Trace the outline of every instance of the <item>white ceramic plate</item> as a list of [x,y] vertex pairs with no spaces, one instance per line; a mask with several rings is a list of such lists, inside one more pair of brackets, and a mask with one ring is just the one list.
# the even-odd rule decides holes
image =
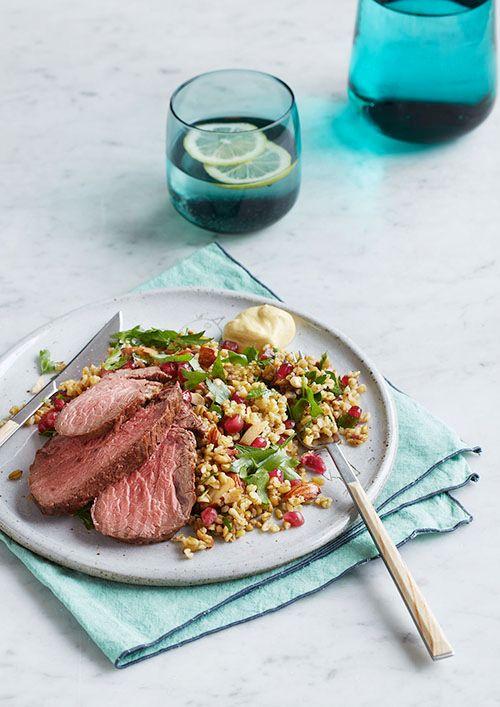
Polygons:
[[[281,533],[271,534],[254,531],[231,545],[217,542],[214,549],[196,554],[192,561],[184,558],[177,543],[168,542],[149,546],[132,546],[116,542],[93,531],[87,531],[78,519],[71,517],[44,517],[28,496],[28,469],[41,439],[33,428],[23,428],[0,449],[0,528],[21,545],[59,564],[93,575],[123,582],[162,585],[180,585],[206,583],[231,579],[268,570],[306,554],[339,535],[352,520],[353,507],[340,479],[334,477],[323,489],[335,500],[330,509],[305,508],[306,522],[302,527]],[[225,322],[246,307],[269,301],[262,298],[218,291],[188,288],[131,295],[79,309],[46,325],[27,337],[0,360],[0,411],[5,415],[11,405],[30,398],[27,392],[37,379],[36,356],[40,348],[48,348],[55,360],[69,360],[119,308],[123,311],[125,329],[139,323],[146,327],[205,329],[209,335],[220,337]],[[346,447],[349,459],[359,472],[360,480],[372,500],[377,496],[389,474],[397,447],[397,431],[394,407],[383,379],[359,349],[344,335],[293,310],[288,310],[296,318],[297,336],[291,346],[296,350],[318,355],[327,350],[338,371],[359,370],[367,387],[362,406],[371,412],[370,437],[368,442],[357,448]],[[22,479],[14,482],[7,479],[8,473],[17,468],[25,470]]]

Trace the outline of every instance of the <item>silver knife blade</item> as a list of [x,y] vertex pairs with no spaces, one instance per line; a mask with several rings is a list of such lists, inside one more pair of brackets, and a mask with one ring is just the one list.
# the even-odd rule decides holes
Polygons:
[[112,317],[69,363],[66,367],[62,370],[14,416],[3,426],[8,429],[0,428],[5,433],[0,435],[0,447],[22,425],[30,418],[43,403],[45,399],[57,391],[59,383],[63,380],[81,377],[82,368],[99,362],[107,357],[107,352],[111,335],[121,329],[122,321],[122,314],[120,310]]

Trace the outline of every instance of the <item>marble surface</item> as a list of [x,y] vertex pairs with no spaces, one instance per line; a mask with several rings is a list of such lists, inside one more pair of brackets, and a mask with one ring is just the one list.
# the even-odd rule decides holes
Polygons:
[[446,537],[421,539],[406,546],[403,553],[455,647],[456,657],[438,664],[430,663],[380,561],[359,569],[321,593],[266,618],[224,632],[122,672],[114,670],[60,604],[1,546],[0,550],[1,604],[0,703],[25,707],[98,704],[202,706],[210,704],[261,705],[339,704],[462,705],[499,703],[498,644],[498,427],[500,420],[490,393],[499,382],[499,282],[498,195],[500,183],[500,113],[497,109],[478,131],[452,145],[421,152],[386,143],[370,147],[343,107],[355,5],[352,1],[305,3],[294,0],[195,2],[92,0],[77,5],[59,0],[44,5],[31,0],[3,1],[0,198],[0,350],[5,350],[31,329],[72,308],[127,291],[215,237],[183,222],[168,205],[164,185],[164,125],[168,96],[178,83],[200,71],[232,65],[277,72],[297,90],[304,126],[304,180],[300,202],[280,224],[258,234],[220,239],[226,247],[286,300],[334,323],[353,337],[391,379],[460,431],[466,442],[483,444],[485,454],[473,464],[482,481],[457,495],[476,517],[472,524]]

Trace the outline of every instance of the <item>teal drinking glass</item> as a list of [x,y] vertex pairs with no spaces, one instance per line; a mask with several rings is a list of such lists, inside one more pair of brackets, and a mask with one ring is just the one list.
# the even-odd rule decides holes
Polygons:
[[473,129],[485,119],[494,104],[496,85],[495,26],[494,0],[359,0],[349,83],[349,93],[352,100],[373,123],[384,133],[398,139],[413,142],[435,142],[459,136]]
[[300,185],[300,124],[294,96],[290,88],[278,78],[262,72],[246,70],[221,70],[200,75],[181,85],[171,97],[167,126],[167,183],[172,204],[181,215],[202,228],[220,233],[241,233],[256,230],[274,223],[290,210],[297,198]]

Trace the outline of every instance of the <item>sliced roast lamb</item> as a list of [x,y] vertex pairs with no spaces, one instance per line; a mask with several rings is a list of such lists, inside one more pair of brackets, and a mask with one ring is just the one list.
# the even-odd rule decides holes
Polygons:
[[95,386],[88,389],[65,406],[58,415],[55,427],[58,434],[65,436],[96,435],[104,433],[128,418],[141,406],[161,392],[164,383],[168,380],[166,375],[156,366],[139,369],[126,369],[105,375]]
[[122,368],[106,375],[111,375],[120,377],[140,379],[145,378],[152,381],[158,381],[164,383],[169,380],[169,376],[161,370],[159,366],[149,366],[141,368]]
[[185,406],[178,384],[174,386],[166,386],[158,397],[136,411],[132,417],[103,435],[70,437],[57,435],[38,451],[31,467],[29,481],[31,494],[43,512],[47,514],[60,514],[74,512],[93,499],[110,484],[137,469],[150,457],[164,436],[167,429],[179,415],[185,415]]
[[174,425],[166,432],[161,442],[151,456],[140,468],[107,487],[94,502],[92,509],[92,517],[96,529],[103,534],[128,543],[141,544],[160,542],[169,538],[188,521],[195,499],[194,471],[196,459],[195,440],[191,432]]

